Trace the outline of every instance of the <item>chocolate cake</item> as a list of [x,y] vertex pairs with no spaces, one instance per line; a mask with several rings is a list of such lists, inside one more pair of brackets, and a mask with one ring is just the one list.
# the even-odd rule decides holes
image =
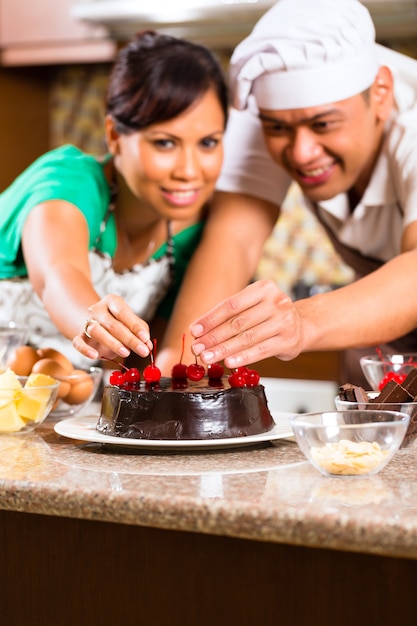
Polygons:
[[139,389],[125,389],[110,385],[105,387],[97,430],[106,435],[139,439],[222,439],[232,437],[243,437],[267,432],[275,426],[269,410],[263,385],[251,387],[231,387],[225,378],[215,386],[210,386],[207,379],[193,383],[190,380],[185,388],[174,389],[170,378],[162,378],[157,388],[147,388],[142,382]]
[[410,416],[409,426],[401,446],[403,448],[408,446],[416,440],[417,436],[417,403],[417,372],[417,368],[410,371],[406,378],[402,383],[392,380],[385,384],[380,393],[366,392],[363,388],[347,383],[339,388],[339,399],[355,403],[355,408],[361,409],[392,410],[399,410],[408,413]]
[[186,387],[174,388],[170,378],[163,378],[155,388],[141,382],[138,389],[126,389],[111,385],[105,387],[103,397],[100,417],[96,429],[106,435],[140,439],[171,440],[189,440],[218,439],[249,436],[267,432],[274,427],[274,422],[269,410],[263,386],[259,384],[251,387],[231,387],[225,377],[214,386],[210,386],[206,378],[197,382],[188,381]]

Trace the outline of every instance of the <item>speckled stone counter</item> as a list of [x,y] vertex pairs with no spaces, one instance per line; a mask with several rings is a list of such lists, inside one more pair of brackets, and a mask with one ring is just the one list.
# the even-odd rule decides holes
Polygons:
[[59,436],[53,431],[54,421],[49,419],[32,435],[4,435],[0,437],[0,509],[66,517],[212,534],[297,545],[411,558],[417,558],[417,450],[401,450],[381,473],[375,477],[331,478],[323,477],[307,463],[295,443],[282,440],[246,448],[181,453],[173,452],[126,451],[93,443],[82,443]]
[[63,438],[54,432],[54,420],[50,417],[33,435],[0,435],[0,609],[3,626],[73,626],[77,624],[92,626],[269,626],[285,625],[356,626],[415,626],[417,599],[414,589],[417,576],[417,450],[401,450],[383,472],[372,478],[324,478],[305,461],[295,442],[281,440],[252,447],[182,453],[128,450]]

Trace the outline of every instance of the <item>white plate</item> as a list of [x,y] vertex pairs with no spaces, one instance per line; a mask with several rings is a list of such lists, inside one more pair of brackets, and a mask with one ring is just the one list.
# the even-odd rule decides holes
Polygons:
[[56,423],[54,429],[57,434],[76,440],[98,443],[121,447],[125,447],[158,450],[178,450],[182,449],[197,450],[209,448],[232,448],[252,445],[264,442],[271,442],[280,439],[293,439],[293,433],[289,421],[289,414],[273,413],[275,424],[274,428],[268,432],[257,435],[223,439],[193,440],[156,440],[134,439],[110,436],[102,434],[96,430],[98,416],[82,416],[66,419]]

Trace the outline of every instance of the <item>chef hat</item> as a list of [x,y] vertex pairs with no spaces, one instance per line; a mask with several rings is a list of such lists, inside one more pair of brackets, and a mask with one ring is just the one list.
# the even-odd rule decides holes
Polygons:
[[249,36],[237,46],[231,58],[230,75],[234,106],[239,109],[246,108],[250,94],[254,94],[258,107],[273,110],[282,110],[315,106],[339,101],[355,95],[366,89],[373,83],[379,67],[376,51],[374,24],[366,7],[357,0],[279,0],[258,22]]

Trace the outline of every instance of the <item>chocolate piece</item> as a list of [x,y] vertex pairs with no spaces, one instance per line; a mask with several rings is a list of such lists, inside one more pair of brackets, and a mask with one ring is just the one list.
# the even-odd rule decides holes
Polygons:
[[[408,392],[401,384],[393,380],[391,380],[384,386],[379,395],[375,398],[370,400],[370,402],[375,403],[381,405],[385,403],[407,403],[413,401],[413,395]],[[381,408],[380,405],[376,408]]]
[[107,385],[104,390],[100,417],[96,429],[105,435],[141,439],[177,440],[219,439],[252,435],[267,432],[273,428],[274,422],[268,407],[263,385],[232,388],[224,378],[224,388],[220,389],[208,386],[207,381],[189,382],[186,389],[174,389],[171,379],[161,379],[159,388],[147,389],[143,385],[138,389],[130,390]]
[[406,378],[403,382],[402,384],[403,388],[407,390],[410,394],[412,396],[415,398],[417,395],[417,368],[413,368],[408,374]]
[[339,389],[339,396],[341,400],[352,402],[361,403],[365,403],[369,402],[367,394],[363,388],[349,383],[342,385]]

